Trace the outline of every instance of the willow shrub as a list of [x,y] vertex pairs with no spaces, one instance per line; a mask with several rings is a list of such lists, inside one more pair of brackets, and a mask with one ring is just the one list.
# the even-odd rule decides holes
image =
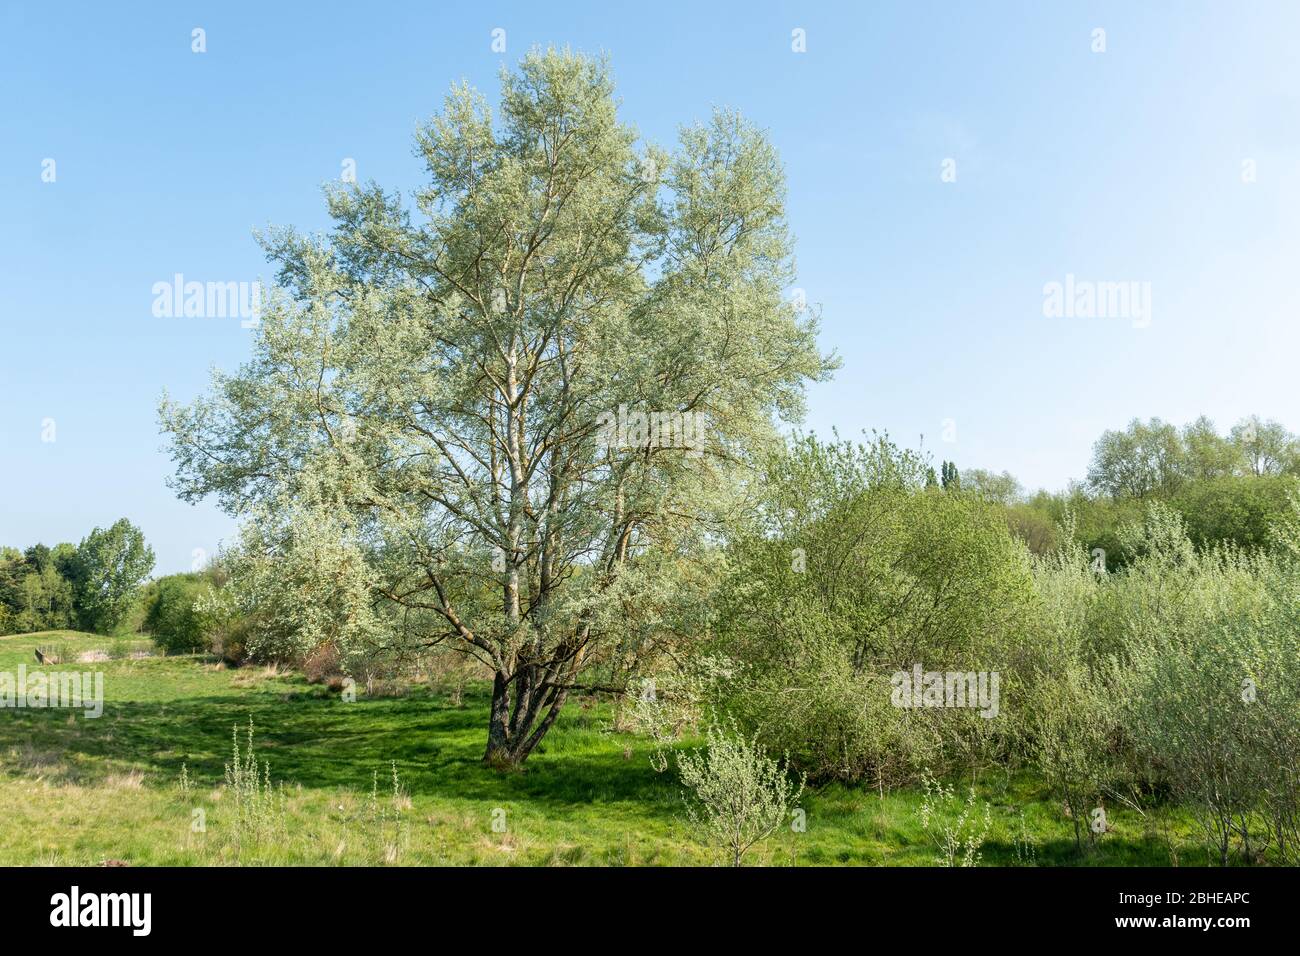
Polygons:
[[1024,749],[1075,821],[1076,838],[1082,841],[1084,818],[1111,795],[1166,793],[1195,812],[1204,826],[1207,844],[1221,863],[1237,852],[1247,859],[1297,860],[1300,838],[1300,629],[1300,522],[1295,512],[1275,530],[1279,546],[1267,553],[1230,546],[1196,548],[1180,515],[1159,503],[1149,506],[1144,522],[1128,526],[1120,535],[1129,562],[1118,572],[1100,571],[1067,519],[1061,551],[1035,562],[1036,615],[1024,721]]
[[792,780],[784,763],[771,759],[759,744],[756,735],[748,738],[738,732],[733,723],[727,727],[712,722],[707,731],[707,747],[701,750],[677,753],[677,762],[682,783],[687,822],[696,838],[705,845],[722,848],[732,866],[740,866],[746,852],[785,824],[795,825],[799,799],[804,789],[804,779]]
[[1080,542],[1073,516],[1067,514],[1058,536],[1062,543],[1056,552],[1034,559],[1035,605],[1031,633],[1023,663],[1026,689],[1018,723],[1020,752],[1038,769],[1071,821],[1077,847],[1096,839],[1091,817],[1122,778],[1125,764],[1112,694],[1097,660],[1095,619],[1103,591],[1111,577]]
[[[737,677],[725,687],[725,708],[770,751],[789,752],[793,764],[814,779],[862,780],[884,787],[914,779],[922,768],[977,763],[1003,757],[1008,744],[1032,594],[1029,558],[1022,544],[1012,538],[997,507],[972,494],[927,487],[923,460],[878,436],[865,444],[804,438],[767,464],[758,508],[728,542],[728,569],[717,624],[721,649],[740,664]],[[919,664],[926,672],[1000,672],[999,716],[989,718],[972,708],[899,708],[892,703],[891,676]]]
[[1175,800],[1195,810],[1214,854],[1225,865],[1236,850],[1247,859],[1259,859],[1269,851],[1289,853],[1285,819],[1293,819],[1295,745],[1300,716],[1295,688],[1300,648],[1294,627],[1287,624],[1289,593],[1294,593],[1295,565],[1285,554],[1267,555],[1228,547],[1197,550],[1189,541],[1181,518],[1162,506],[1152,506],[1146,524],[1133,533],[1139,556],[1127,571],[1107,588],[1102,610],[1124,641],[1109,657],[1109,674],[1122,725],[1142,766],[1151,779],[1168,786]]
[[151,636],[156,645],[168,653],[180,654],[200,652],[208,649],[209,641],[204,619],[199,607],[200,600],[212,590],[211,584],[199,574],[169,576],[158,581],[143,621],[144,628]]

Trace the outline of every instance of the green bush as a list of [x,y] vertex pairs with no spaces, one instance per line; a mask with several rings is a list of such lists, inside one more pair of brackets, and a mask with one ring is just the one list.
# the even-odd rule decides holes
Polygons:
[[1092,814],[1108,795],[1135,804],[1164,794],[1193,811],[1201,822],[1214,859],[1297,861],[1300,851],[1300,641],[1300,513],[1290,512],[1274,528],[1277,546],[1269,553],[1230,544],[1198,548],[1177,510],[1153,501],[1141,522],[1117,530],[1116,543],[1128,559],[1120,570],[1099,571],[1081,546],[1069,515],[1061,537],[1077,543],[1034,563],[1037,604],[1024,753],[1043,774],[1073,820],[1080,843],[1086,823],[1079,810]]
[[171,654],[193,653],[207,650],[209,642],[204,617],[197,605],[200,599],[211,591],[211,586],[201,575],[185,574],[167,577],[157,581],[144,620],[144,627],[158,647]]
[[[743,666],[726,688],[726,709],[771,752],[789,752],[793,765],[815,779],[866,780],[885,788],[915,777],[922,767],[981,763],[997,756],[1011,737],[1005,701],[1018,692],[1014,677],[1032,601],[1030,561],[1024,546],[1010,535],[1000,506],[974,493],[926,487],[924,462],[880,437],[865,445],[823,443],[809,437],[768,464],[760,505],[752,522],[729,542],[730,577],[722,591],[717,627],[722,652]],[[971,708],[904,709],[891,700],[891,676],[920,664],[926,671],[998,672],[1009,680],[1001,685],[1001,716],[990,720]]]
[[1168,507],[1153,504],[1132,549],[1137,556],[1128,571],[1108,588],[1106,612],[1119,622],[1126,641],[1111,657],[1112,692],[1133,747],[1150,778],[1166,784],[1175,799],[1197,813],[1215,857],[1225,865],[1236,848],[1249,860],[1258,856],[1267,841],[1268,824],[1261,814],[1276,760],[1293,766],[1296,753],[1279,754],[1270,746],[1268,728],[1295,727],[1299,715],[1286,683],[1294,683],[1300,643],[1278,617],[1277,597],[1288,574],[1274,559],[1235,548],[1195,550],[1180,517]]
[[707,729],[707,748],[677,754],[687,820],[696,839],[707,846],[716,846],[723,850],[730,865],[740,867],[746,851],[791,820],[804,789],[804,780],[791,781],[786,767],[766,755],[755,738],[748,738],[738,733],[734,725],[725,729],[714,723]]
[[1224,477],[1209,481],[1197,482],[1185,488],[1171,502],[1171,506],[1183,517],[1189,538],[1198,546],[1205,547],[1227,542],[1246,548],[1265,549],[1270,543],[1271,529],[1288,511],[1288,495],[1297,485],[1293,476],[1262,476],[1248,475]]

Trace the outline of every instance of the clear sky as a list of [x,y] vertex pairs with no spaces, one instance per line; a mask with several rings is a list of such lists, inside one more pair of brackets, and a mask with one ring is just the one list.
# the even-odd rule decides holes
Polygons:
[[[235,526],[212,506],[180,504],[163,482],[171,470],[154,419],[161,389],[187,400],[204,387],[209,366],[233,368],[248,355],[251,333],[236,319],[155,318],[152,286],[179,273],[202,282],[270,279],[251,230],[272,223],[316,229],[328,224],[319,188],[353,158],[359,178],[406,189],[419,181],[410,141],[416,123],[436,111],[449,84],[465,77],[495,98],[498,68],[540,43],[610,54],[627,118],[648,138],[670,145],[678,124],[706,117],[713,105],[735,106],[769,131],[786,164],[801,289],[823,309],[822,345],[845,360],[835,380],[811,389],[808,425],[818,431],[880,429],[966,467],[1008,469],[1030,487],[1058,488],[1084,474],[1093,440],[1137,415],[1183,423],[1204,412],[1223,428],[1253,411],[1300,430],[1300,330],[1300,3],[1284,2],[946,3],[389,3],[363,3],[8,3],[0,16],[0,269],[0,544],[74,541],[124,515],[143,527],[164,572],[188,569],[196,548],[211,553]],[[1077,281],[1150,283],[1151,320],[1044,316],[1044,284]],[[193,28],[206,31],[206,53],[191,52]],[[506,53],[492,52],[493,29],[505,29]],[[805,30],[806,52],[792,51],[792,30]]]

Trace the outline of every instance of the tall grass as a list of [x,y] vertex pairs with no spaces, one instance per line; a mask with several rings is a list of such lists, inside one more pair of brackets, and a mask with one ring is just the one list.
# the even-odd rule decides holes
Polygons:
[[260,765],[254,750],[254,726],[251,715],[247,726],[244,749],[240,749],[238,726],[232,726],[232,761],[225,766],[225,784],[234,806],[234,816],[229,837],[238,853],[249,847],[253,847],[282,838],[287,832],[287,799],[282,782],[278,787],[272,785],[269,762],[264,760]]

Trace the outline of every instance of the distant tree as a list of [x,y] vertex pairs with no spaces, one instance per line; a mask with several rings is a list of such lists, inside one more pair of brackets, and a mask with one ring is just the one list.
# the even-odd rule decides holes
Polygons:
[[26,632],[61,629],[72,626],[75,619],[72,590],[68,581],[59,575],[51,563],[46,562],[43,571],[30,571],[22,580],[24,606],[19,617],[20,630]]
[[[1145,511],[1141,500],[1132,498],[1114,498],[1092,492],[1084,485],[1072,482],[1066,491],[1054,493],[1041,491],[1032,496],[1026,504],[1008,510],[1017,520],[1009,522],[1022,539],[1038,538],[1038,544],[1030,546],[1037,554],[1048,554],[1072,540],[1091,555],[1097,549],[1103,550],[1105,567],[1109,570],[1118,570],[1127,564],[1128,556],[1124,548],[1121,532],[1127,527],[1142,520]],[[1051,532],[1041,526],[1044,519],[1051,524]],[[1018,523],[1030,526],[1022,530],[1017,528]],[[1071,538],[1061,536],[1068,531]]]
[[1229,438],[1219,435],[1212,421],[1204,415],[1182,429],[1182,440],[1185,452],[1184,473],[1189,481],[1207,481],[1231,476],[1242,472],[1245,467],[1245,460],[1241,450]]
[[1250,473],[1257,476],[1272,475],[1295,469],[1300,462],[1300,441],[1280,423],[1272,420],[1264,421],[1256,414],[1243,420],[1232,428],[1230,441],[1240,452]]
[[35,545],[22,552],[12,548],[0,548],[0,634],[69,628],[75,619],[71,586],[57,568],[54,551],[43,545]]
[[0,605],[7,609],[0,617],[0,621],[4,622],[0,633],[12,633],[16,626],[14,619],[21,605],[21,579],[24,573],[25,560],[21,551],[11,547],[0,547]]
[[52,552],[48,546],[39,543],[28,548],[24,553],[24,560],[35,572],[40,573],[50,566],[52,561]]
[[84,628],[100,633],[110,633],[126,614],[138,590],[153,570],[155,559],[154,552],[145,542],[140,530],[123,517],[106,530],[96,528],[78,547],[73,564],[73,585],[78,615]]
[[51,560],[56,570],[67,580],[72,581],[75,573],[75,565],[77,550],[77,546],[67,542],[62,542],[51,548]]
[[974,468],[966,471],[961,477],[961,487],[971,490],[990,500],[1006,505],[1010,505],[1020,500],[1024,494],[1019,482],[1007,470],[999,474],[984,469]]
[[1297,488],[1297,478],[1287,475],[1238,475],[1190,484],[1171,499],[1170,504],[1185,522],[1187,533],[1195,545],[1204,546],[1227,541],[1247,548],[1268,548],[1272,542],[1272,527],[1290,514],[1289,498]]
[[1145,498],[1149,496],[1169,494],[1177,490],[1184,481],[1186,456],[1181,437],[1175,427],[1155,417],[1144,423],[1135,418],[1124,431],[1106,431],[1094,446],[1092,463],[1087,474],[1092,489],[1117,498]]
[[1024,542],[1031,552],[1037,555],[1046,555],[1057,551],[1061,544],[1057,521],[1053,520],[1048,510],[1031,502],[1018,502],[1007,506],[1007,524],[1014,535]]
[[941,484],[943,489],[955,491],[960,489],[961,485],[960,476],[957,467],[954,462],[950,462],[945,460],[942,464],[941,473]]

